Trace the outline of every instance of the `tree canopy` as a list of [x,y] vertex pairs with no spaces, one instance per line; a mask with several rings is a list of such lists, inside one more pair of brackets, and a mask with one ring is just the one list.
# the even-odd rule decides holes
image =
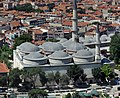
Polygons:
[[112,71],[112,67],[110,65],[106,64],[105,65],[101,66],[103,67],[97,68],[92,69],[92,73],[96,81],[97,82],[101,82],[106,83],[110,81],[108,80],[112,80],[114,77],[114,72]]
[[10,49],[6,44],[4,45],[0,48],[0,62],[1,62],[5,63],[8,67],[10,69],[11,68],[11,64],[13,64],[8,60],[12,59],[13,54],[12,51],[13,53],[12,49]]
[[20,85],[18,84],[22,82],[22,81],[20,77],[21,74],[21,70],[17,69],[19,68],[14,68],[16,69],[11,70],[9,74],[9,86],[12,87],[18,87]]
[[118,64],[120,63],[120,34],[114,34],[116,35],[112,36],[110,46],[111,59],[113,59],[117,65]]
[[78,65],[72,65],[74,66],[70,66],[67,71],[67,75],[71,78],[69,79],[73,79],[74,81],[74,83],[78,81],[79,79],[79,83],[80,82],[82,83],[86,81],[86,76],[88,75],[84,74],[83,68],[82,70]]
[[29,91],[28,94],[30,98],[43,98],[48,95],[46,91],[38,89],[33,89]]
[[45,75],[45,74],[40,68],[34,67],[36,68],[29,68],[23,69],[22,76],[25,81],[27,81],[27,78],[31,84],[32,82],[33,88],[36,88],[36,85],[35,84],[38,78],[41,82],[42,80],[43,86],[47,81]]
[[40,12],[38,13],[44,12],[42,10],[38,9],[34,9],[30,3],[26,3],[26,4],[19,5],[14,8],[19,11],[32,12]]
[[24,34],[24,35],[19,36],[21,37],[16,38],[14,43],[13,48],[16,49],[16,47],[25,42],[31,42],[32,41],[32,37],[28,34]]

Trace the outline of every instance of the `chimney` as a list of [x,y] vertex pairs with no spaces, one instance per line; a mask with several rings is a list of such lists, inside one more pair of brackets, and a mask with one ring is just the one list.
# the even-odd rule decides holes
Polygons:
[[78,40],[78,23],[77,10],[77,1],[75,0],[73,0],[73,15],[72,24],[73,28],[71,29],[73,29],[72,36],[72,41],[74,41],[78,42],[79,38]]
[[99,27],[99,23],[97,23],[96,32],[96,45],[95,49],[96,47],[95,52],[95,60],[96,62],[100,62],[101,61],[100,50],[100,37],[99,32],[100,34]]

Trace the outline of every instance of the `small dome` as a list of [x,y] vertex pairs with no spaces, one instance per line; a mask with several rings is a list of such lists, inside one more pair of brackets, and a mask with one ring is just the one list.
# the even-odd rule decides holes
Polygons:
[[70,39],[62,43],[61,44],[65,47],[66,47],[70,44],[71,44],[72,41],[73,43],[72,39]]
[[24,59],[31,60],[39,60],[44,58],[44,57],[41,53],[37,52],[31,52],[31,53],[23,57]]
[[79,42],[84,42],[85,39],[83,37],[79,37]]
[[78,53],[74,53],[73,56],[73,57],[82,58],[87,58],[94,57],[93,53],[87,49],[83,50],[80,50],[76,52]]
[[43,50],[52,52],[62,50],[65,48],[59,43],[49,42],[45,42],[42,46],[42,48]]
[[54,53],[48,56],[49,58],[58,59],[64,59],[71,58],[71,56],[66,53],[62,51],[55,51]]
[[86,49],[86,45],[85,47],[84,45],[77,42],[73,42],[73,40],[71,43],[67,45],[66,49],[70,51],[76,51],[84,49]]
[[96,42],[96,38],[94,36],[91,40],[92,44],[94,42]]
[[108,36],[106,35],[102,35],[100,38],[101,41],[107,41]]
[[84,41],[84,43],[91,43],[92,42],[90,38],[89,40],[88,36]]
[[90,49],[88,50],[91,51],[94,56],[95,54],[95,48]]
[[59,43],[63,43],[69,40],[65,39],[67,38],[63,38],[61,39],[60,39]]
[[39,47],[29,42],[25,42],[25,43],[20,44],[22,45],[17,46],[17,50],[18,49],[22,52],[28,53],[32,52],[36,52],[40,50]]

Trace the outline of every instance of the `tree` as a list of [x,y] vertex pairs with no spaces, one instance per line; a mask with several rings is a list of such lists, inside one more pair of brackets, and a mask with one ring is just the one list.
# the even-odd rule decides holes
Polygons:
[[7,85],[7,79],[8,79],[7,75],[2,75],[4,76],[0,76],[0,86],[4,87],[5,86]]
[[32,37],[28,34],[24,34],[24,35],[19,36],[21,37],[16,38],[14,43],[13,48],[16,49],[16,47],[25,42],[31,42],[32,41]]
[[48,94],[47,93],[46,91],[38,89],[33,89],[29,91],[28,94],[30,98],[46,98]]
[[71,94],[69,93],[64,97],[67,98],[71,98]]
[[99,80],[101,77],[101,68],[96,68],[92,69],[92,74],[97,82],[99,82]]
[[78,68],[78,65],[72,65],[74,66],[70,66],[67,71],[67,75],[71,78],[69,79],[73,79],[74,81],[74,83],[79,79],[80,82],[82,83],[86,81],[86,74],[84,74],[83,68],[82,70],[79,66]]
[[[111,78],[110,76],[111,76],[113,72],[111,66],[107,64],[103,65],[101,68],[101,72],[103,72],[104,73],[106,78],[108,81],[107,81],[108,83]],[[113,77],[112,76],[112,78],[113,78]]]
[[49,84],[54,84],[55,82],[55,76],[53,72],[50,73],[49,74],[48,72],[47,77]]
[[0,62],[4,63],[8,66],[9,70],[11,68],[11,64],[12,64],[9,60],[10,58],[11,60],[13,55],[12,51],[13,53],[12,49],[10,49],[6,44],[4,45],[0,48],[0,55],[1,53],[0,58]]
[[21,74],[21,70],[17,69],[19,68],[14,68],[16,69],[11,70],[9,74],[9,86],[12,87],[18,87],[20,85],[18,84],[22,82],[22,81],[20,77]]
[[31,12],[35,11],[34,10],[31,4],[30,3],[26,3],[26,4],[16,6],[15,8],[18,12],[19,11]]
[[59,86],[60,78],[61,78],[60,73],[58,70],[55,74],[55,81]]
[[120,34],[114,34],[116,35],[112,36],[110,46],[111,59],[113,59],[116,64],[119,64],[120,62]]
[[[22,76],[25,81],[29,81],[33,86],[33,88],[37,88],[36,87],[35,85],[37,80],[39,77],[39,80],[43,80],[41,79],[46,77],[43,75],[45,75],[43,71],[42,73],[42,70],[39,68],[35,67],[33,68],[27,68],[23,69]],[[42,82],[43,84],[43,81]]]
[[75,93],[74,92],[72,96],[74,96],[71,98],[80,98],[79,94],[80,93],[76,92]]
[[60,84],[64,86],[64,85],[68,85],[69,84],[69,80],[70,80],[69,76],[65,74],[63,74],[62,76],[61,74]]

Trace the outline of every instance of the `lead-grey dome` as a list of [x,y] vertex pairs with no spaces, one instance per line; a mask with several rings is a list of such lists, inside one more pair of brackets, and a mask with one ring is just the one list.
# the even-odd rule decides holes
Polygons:
[[58,59],[62,59],[73,58],[65,52],[61,51],[55,51],[54,53],[48,56],[49,58]]
[[18,49],[22,52],[28,53],[32,52],[36,52],[40,50],[39,47],[29,42],[24,42],[26,43],[22,43],[19,47],[18,45],[17,48]]
[[67,38],[63,38],[61,39],[60,39],[59,43],[63,43],[69,40],[65,39]]
[[71,44],[72,41],[73,43],[72,39],[70,39],[62,43],[61,44],[65,47],[66,47],[70,44]]
[[79,42],[84,42],[85,39],[83,37],[79,37]]
[[75,53],[71,56],[78,58],[87,58],[94,57],[93,53],[87,49],[83,50],[76,51],[78,52],[76,53]]
[[24,59],[31,60],[42,60],[47,58],[45,57],[41,54],[42,53],[37,52],[31,52],[31,53],[23,57]]
[[42,49],[45,51],[49,51],[52,52],[62,50],[65,48],[59,43],[50,42],[46,42],[42,45]]
[[106,35],[102,35],[100,38],[101,41],[107,41],[108,36]]
[[66,47],[67,50],[72,51],[76,51],[84,49],[86,49],[86,45],[85,47],[84,45],[77,42],[71,41],[71,43],[69,43]]

